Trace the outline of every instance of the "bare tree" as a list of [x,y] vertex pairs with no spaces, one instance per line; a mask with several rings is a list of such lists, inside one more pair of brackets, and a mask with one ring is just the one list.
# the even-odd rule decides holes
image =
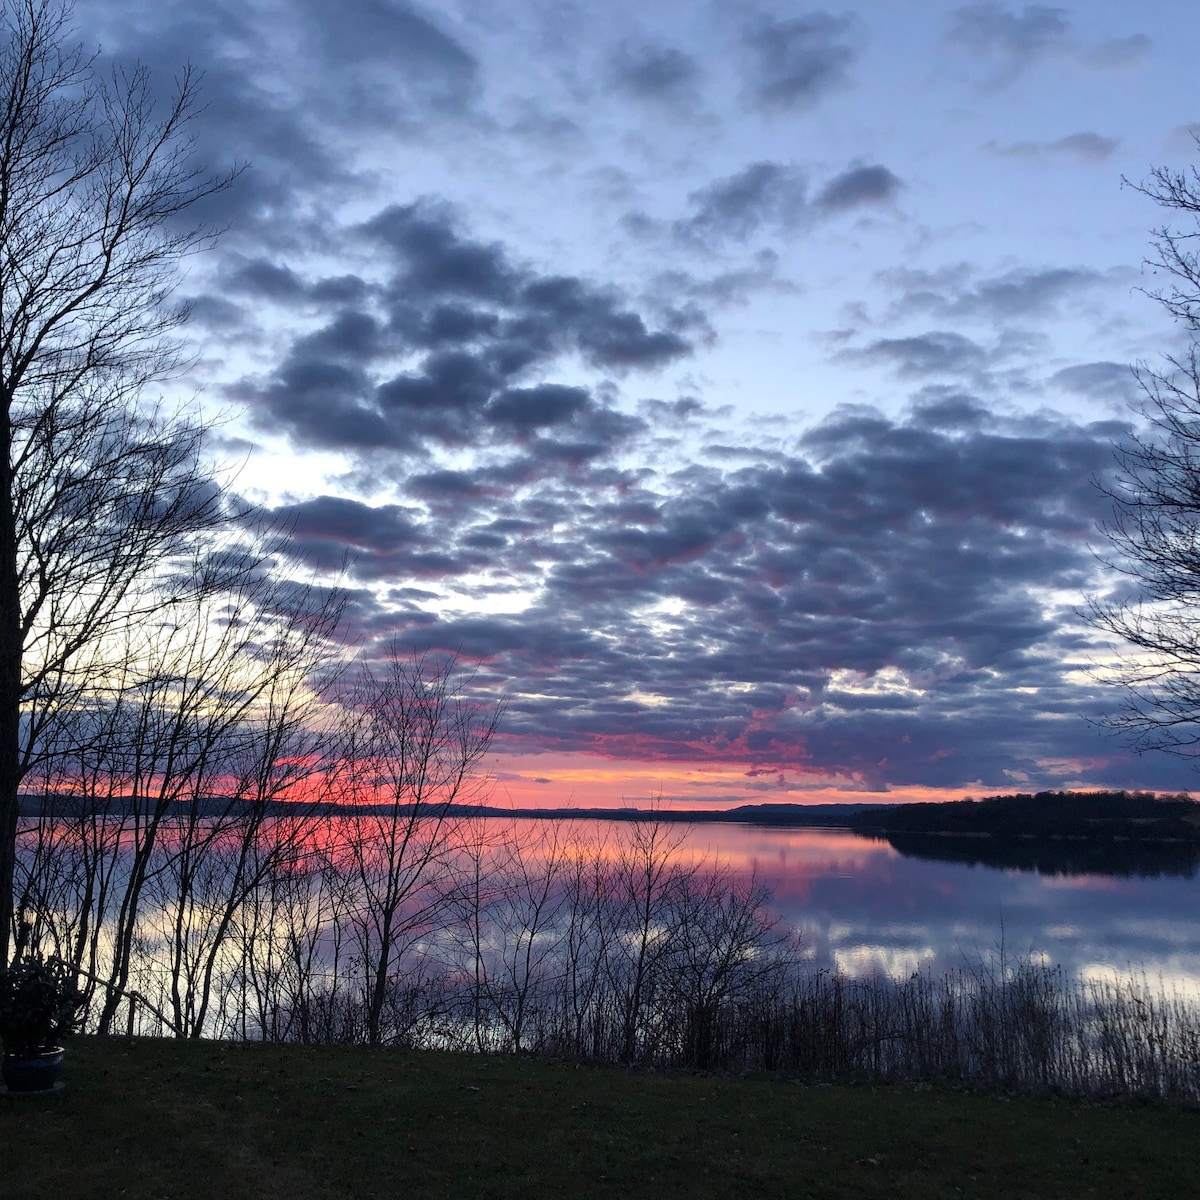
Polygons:
[[540,1015],[536,1010],[553,996],[561,980],[568,889],[569,848],[560,822],[514,822],[497,837],[488,837],[482,817],[461,841],[459,878],[453,890],[454,940],[464,953],[476,1050],[494,1049],[500,1039],[508,1051],[519,1053],[526,1048],[527,1031]]
[[613,879],[606,856],[607,842],[598,840],[589,844],[576,841],[570,849],[564,867],[566,910],[562,940],[562,968],[559,1018],[564,1046],[574,1054],[599,1058],[603,1055],[602,1022],[597,1019],[603,996],[609,952],[607,941],[609,896]]
[[1121,600],[1090,602],[1092,624],[1117,637],[1128,647],[1116,672],[1126,694],[1122,707],[1107,723],[1131,736],[1137,749],[1166,749],[1189,755],[1200,753],[1200,172],[1157,168],[1137,189],[1173,214],[1182,214],[1191,225],[1164,224],[1153,231],[1153,254],[1147,263],[1162,283],[1149,293],[1182,327],[1187,341],[1183,351],[1166,356],[1159,367],[1140,364],[1134,369],[1142,392],[1141,414],[1149,421],[1146,432],[1133,434],[1117,448],[1119,472],[1108,492],[1114,511],[1105,531],[1115,551],[1111,564],[1127,575],[1133,586]]
[[760,989],[775,987],[795,962],[796,941],[767,911],[771,891],[753,878],[739,879],[729,871],[714,868],[682,879],[676,900],[677,922],[669,957],[668,983],[669,1003],[683,1034],[683,1059],[701,1069],[712,1069],[717,1059],[721,1012]]
[[251,1027],[261,1040],[314,1042],[338,1040],[331,1025],[343,999],[341,984],[343,913],[350,907],[342,874],[337,868],[337,845],[330,818],[319,813],[296,815],[300,828],[280,839],[286,853],[277,857],[263,886],[250,897],[238,926],[241,1037],[246,1038]]
[[428,656],[406,657],[395,645],[377,669],[365,668],[340,696],[348,718],[340,757],[345,765],[344,800],[353,805],[347,853],[355,879],[356,910],[351,916],[351,936],[357,947],[369,1043],[393,1040],[404,1031],[385,1030],[383,1017],[391,994],[402,988],[406,956],[435,931],[452,899],[446,876],[452,865],[455,827],[463,820],[453,805],[472,799],[483,781],[477,771],[499,722],[500,705],[485,706],[469,698],[466,680],[454,660],[440,661]]
[[192,713],[196,746],[201,750],[185,802],[170,831],[172,844],[150,892],[158,912],[170,916],[164,939],[169,955],[170,1004],[176,1030],[194,1038],[206,1034],[216,972],[234,959],[230,951],[236,929],[259,892],[290,860],[294,841],[310,832],[308,823],[299,818],[313,811],[323,794],[319,783],[329,774],[330,741],[316,719],[321,700],[312,686],[313,678],[324,676],[339,648],[329,640],[340,614],[340,598],[314,590],[291,595],[288,582],[256,577],[221,603],[220,630],[234,636],[211,639],[214,651],[192,666],[202,672],[205,703]]
[[471,1031],[470,1039],[474,1050],[481,1054],[493,1048],[495,1022],[492,1015],[490,998],[493,967],[488,951],[492,936],[492,912],[503,894],[497,857],[506,851],[505,831],[487,817],[471,816],[459,824],[448,883],[452,920],[447,931],[460,990],[464,995]]
[[[290,856],[288,842],[304,834],[303,824],[277,819],[279,802],[289,798],[292,816],[311,810],[313,798],[294,795],[324,769],[325,740],[312,718],[321,701],[310,683],[315,670],[342,650],[330,640],[340,613],[340,596],[275,578],[238,552],[214,570],[196,562],[188,575],[212,574],[221,582],[163,608],[157,618],[130,627],[115,659],[122,669],[93,673],[87,697],[57,713],[34,776],[47,802],[33,853],[18,872],[21,905],[59,948],[70,942],[69,960],[101,991],[96,1026],[106,1032],[128,992],[135,959],[154,960],[162,983],[159,1007],[169,1007],[174,1032],[196,1036],[205,1030],[214,978],[248,900]],[[137,951],[150,941],[162,952],[148,956]]]
[[678,921],[677,903],[682,886],[698,869],[676,857],[689,832],[686,826],[672,825],[652,817],[631,822],[620,834],[604,900],[603,908],[606,982],[620,1025],[620,1057],[623,1062],[635,1062],[646,1031],[645,1017],[667,983],[663,971],[672,949]]
[[138,606],[149,607],[147,581],[187,538],[223,519],[218,493],[206,483],[199,459],[200,427],[139,408],[143,388],[180,370],[183,358],[172,333],[187,314],[170,300],[180,259],[210,244],[210,232],[185,220],[189,207],[231,182],[196,165],[188,127],[196,112],[196,80],[185,69],[171,98],[156,103],[144,69],[106,74],[73,37],[70,5],[56,0],[0,0],[0,962],[7,961],[20,782],[37,754],[40,721],[82,690],[95,659],[89,655]]

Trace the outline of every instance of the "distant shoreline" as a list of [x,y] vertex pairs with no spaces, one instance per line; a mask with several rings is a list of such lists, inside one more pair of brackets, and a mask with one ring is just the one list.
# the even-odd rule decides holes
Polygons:
[[[560,820],[654,821],[684,824],[727,823],[813,827],[848,828],[850,818],[880,806],[860,804],[780,805],[747,805],[718,810],[685,810],[622,808],[520,808],[492,805],[449,804],[444,806],[426,805],[427,809],[445,817],[462,818],[473,817]],[[78,796],[59,794],[44,796],[25,794],[19,799],[22,816],[77,817],[85,814],[85,801]],[[273,816],[295,815],[299,808],[318,816],[385,815],[397,810],[390,804],[353,805],[329,803],[309,808],[296,802],[270,801],[266,809]],[[218,816],[230,811],[231,799],[215,795],[198,801],[171,802],[166,812],[196,810],[202,816]],[[116,817],[134,812],[129,796],[106,797],[106,813]],[[399,805],[398,812],[412,812],[412,805]]]
[[[444,818],[485,818],[638,822],[652,821],[675,824],[737,824],[764,827],[823,828],[845,829],[866,837],[927,835],[945,838],[972,838],[1200,842],[1200,802],[1184,795],[1123,792],[1057,792],[1021,793],[971,800],[912,803],[749,804],[727,809],[589,808],[569,807],[535,808],[456,804],[428,808]],[[88,809],[83,798],[60,794],[41,796],[26,794],[21,797],[21,815],[66,818],[86,816]],[[228,813],[233,800],[214,795],[197,801],[171,802],[163,815],[169,817],[175,812],[213,818]],[[397,810],[387,803],[356,806],[333,803],[306,810],[316,816],[385,815]],[[117,817],[134,811],[129,796],[108,798],[105,813]],[[295,815],[296,803],[276,801],[267,806],[268,816]],[[412,806],[400,805],[399,812],[413,812]]]

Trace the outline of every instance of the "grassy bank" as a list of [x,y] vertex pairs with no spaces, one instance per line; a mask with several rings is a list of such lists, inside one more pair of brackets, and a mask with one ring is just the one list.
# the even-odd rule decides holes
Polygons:
[[0,1194],[11,1200],[39,1197],[225,1198],[634,1196],[657,1197],[1156,1197],[1200,1194],[1200,1112],[1149,1105],[1094,1106],[1053,1098],[960,1092],[933,1086],[819,1086],[771,1080],[638,1072],[510,1057],[144,1040],[134,1042],[81,1040],[70,1048],[66,1091],[52,1098],[0,1101]]

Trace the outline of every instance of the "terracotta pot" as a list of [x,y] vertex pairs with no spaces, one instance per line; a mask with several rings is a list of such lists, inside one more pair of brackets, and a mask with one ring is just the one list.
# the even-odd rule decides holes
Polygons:
[[35,1092],[52,1090],[61,1072],[64,1052],[61,1048],[52,1048],[31,1056],[5,1054],[0,1065],[0,1077],[11,1092]]

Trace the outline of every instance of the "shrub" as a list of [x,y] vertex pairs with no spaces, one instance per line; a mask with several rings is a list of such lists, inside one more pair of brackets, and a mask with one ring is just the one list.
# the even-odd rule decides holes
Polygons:
[[75,1031],[85,995],[78,989],[76,973],[63,960],[24,956],[0,972],[0,1037],[6,1054],[12,1056],[30,1056],[57,1046],[63,1037]]

